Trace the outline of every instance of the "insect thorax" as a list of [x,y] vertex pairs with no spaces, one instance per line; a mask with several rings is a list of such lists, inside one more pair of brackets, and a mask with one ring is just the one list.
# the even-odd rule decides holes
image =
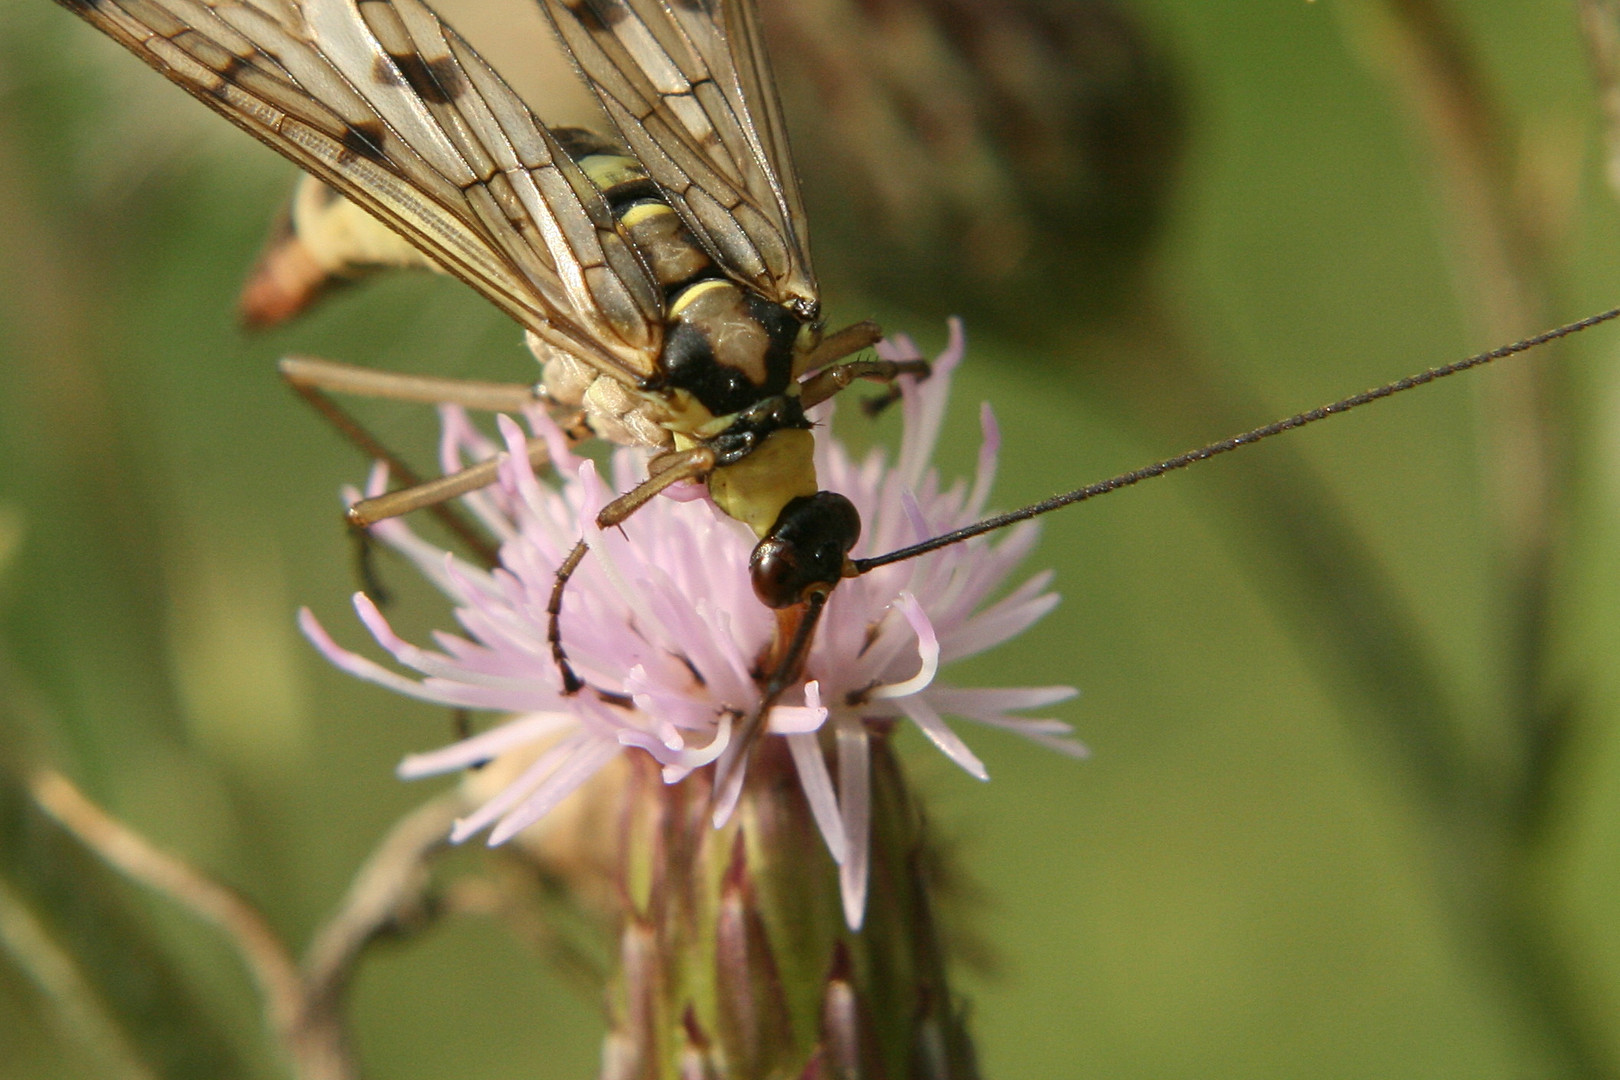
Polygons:
[[728,276],[665,201],[639,161],[620,146],[592,132],[566,127],[553,133],[598,188],[665,298],[666,324],[657,375],[636,387],[529,334],[530,347],[542,364],[544,390],[557,404],[581,408],[595,433],[618,443],[672,450],[700,444],[713,446],[720,458],[711,486],[723,509],[763,534],[787,500],[816,491],[808,422],[798,406],[795,363],[819,341],[819,322],[805,321],[787,307],[762,297]]

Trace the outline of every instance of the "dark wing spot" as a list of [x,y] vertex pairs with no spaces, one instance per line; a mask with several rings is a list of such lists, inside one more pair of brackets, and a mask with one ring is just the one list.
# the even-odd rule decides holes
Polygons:
[[393,86],[400,84],[401,77],[395,63],[390,63],[390,57],[383,55],[376,55],[373,60],[373,78],[380,84]]
[[368,120],[360,123],[346,126],[341,142],[345,152],[379,163],[386,161],[386,155],[382,149],[383,135],[383,126],[380,120]]
[[445,56],[428,62],[418,53],[390,56],[406,82],[422,100],[428,103],[442,105],[451,103],[462,91],[464,87],[459,69],[451,58]]
[[565,6],[570,10],[574,17],[584,28],[593,33],[608,32],[610,23],[622,21],[625,17],[623,11],[616,5],[609,5],[606,16],[598,6],[590,0],[565,0]]
[[467,85],[460,67],[453,57],[447,55],[428,61],[428,68],[437,84],[442,90],[448,99],[455,99],[464,95],[467,91]]
[[247,61],[237,55],[232,54],[217,67],[217,80],[202,85],[204,89],[213,97],[223,100],[227,99],[227,91],[229,87],[238,83],[242,73],[250,67]]

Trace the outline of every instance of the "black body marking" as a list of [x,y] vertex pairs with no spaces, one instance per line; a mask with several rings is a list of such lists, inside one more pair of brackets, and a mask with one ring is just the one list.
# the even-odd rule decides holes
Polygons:
[[[766,380],[758,386],[741,371],[717,361],[709,334],[692,323],[673,322],[666,338],[662,359],[666,375],[663,385],[687,390],[716,417],[742,411],[766,397],[783,394],[792,378],[793,351],[801,323],[789,309],[744,290],[749,315],[765,331],[769,343],[765,352]],[[700,281],[724,278],[718,270],[700,276]]]
[[773,432],[788,429],[808,430],[812,427],[796,397],[777,395],[754,404],[741,412],[725,431],[710,441],[709,445],[716,453],[716,465],[723,466],[734,464],[744,458],[755,449]]

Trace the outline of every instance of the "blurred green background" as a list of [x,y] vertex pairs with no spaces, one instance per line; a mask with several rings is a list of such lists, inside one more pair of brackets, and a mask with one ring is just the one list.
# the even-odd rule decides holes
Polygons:
[[[961,683],[1076,684],[1083,695],[1060,709],[1095,753],[1081,765],[995,732],[965,732],[994,775],[980,787],[911,737],[906,752],[977,892],[960,913],[988,956],[961,973],[988,1077],[1620,1077],[1620,331],[1604,328],[1508,370],[1467,376],[1050,519],[1031,568],[1056,566],[1063,605],[1023,639],[952,674]],[[367,465],[277,383],[274,358],[292,350],[390,368],[505,379],[533,376],[515,329],[461,285],[414,275],[346,292],[294,327],[253,337],[235,326],[235,295],[294,171],[46,0],[0,0],[0,766],[0,1077],[119,1076],[77,1037],[16,951],[25,914],[84,969],[157,1076],[281,1076],[242,968],[215,932],[164,900],[99,871],[25,804],[16,777],[51,763],[145,835],[241,889],[298,945],[337,903],[355,866],[390,823],[430,792],[392,779],[398,757],[448,738],[447,716],[338,675],[295,634],[293,611],[307,603],[350,644],[362,640],[346,605],[356,580],[336,492]],[[1449,5],[1452,69],[1412,51],[1431,5],[1347,0],[1136,0],[1113,30],[1148,59],[1106,87],[1131,160],[1110,170],[1111,137],[1046,173],[1013,152],[991,157],[1036,269],[972,272],[1017,226],[981,235],[925,205],[893,245],[842,196],[841,138],[780,54],[833,320],[874,316],[937,347],[948,312],[967,314],[971,358],[958,383],[947,466],[970,468],[980,399],[994,402],[1005,433],[998,503],[1012,506],[1620,301],[1620,216],[1604,179],[1601,119],[1573,5],[1476,0]],[[370,957],[353,992],[357,1041],[369,1075],[393,1079],[593,1076],[600,1006],[489,922],[459,919]],[[508,26],[539,19],[517,3],[458,19],[500,65],[545,88]],[[1484,167],[1446,142],[1448,89],[1466,83],[1482,107]],[[430,410],[364,408],[384,438],[410,450],[432,445]],[[443,614],[399,567],[384,564],[406,626],[420,632]],[[1102,90],[1080,78],[1027,98],[1060,115]],[[925,184],[930,169],[891,157],[889,178]],[[1526,444],[1562,454],[1539,481]],[[1096,6],[1048,4],[1060,21]],[[548,119],[579,108],[533,100]],[[943,83],[986,105],[969,80]]]

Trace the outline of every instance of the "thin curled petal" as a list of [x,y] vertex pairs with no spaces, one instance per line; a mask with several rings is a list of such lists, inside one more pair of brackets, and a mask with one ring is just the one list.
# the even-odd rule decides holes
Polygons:
[[895,608],[901,612],[917,636],[917,649],[920,662],[919,669],[915,675],[903,681],[877,687],[867,696],[874,700],[898,699],[919,693],[931,684],[938,670],[940,651],[938,639],[931,622],[915,596],[908,592],[902,592],[895,602]]

